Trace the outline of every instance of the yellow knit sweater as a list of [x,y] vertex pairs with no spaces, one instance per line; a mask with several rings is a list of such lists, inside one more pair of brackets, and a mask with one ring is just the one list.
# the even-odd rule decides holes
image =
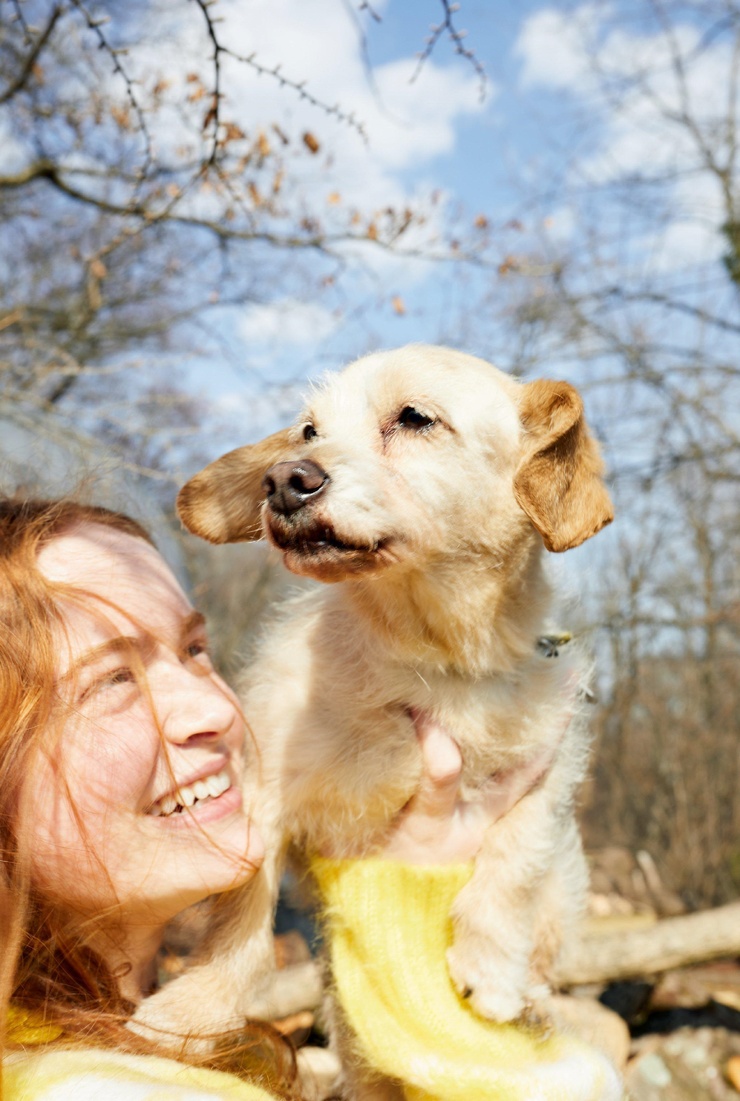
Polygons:
[[[457,994],[446,972],[445,952],[451,940],[450,904],[470,874],[470,866],[409,866],[383,860],[346,861],[316,860],[313,865],[325,902],[336,991],[367,1063],[404,1084],[407,1101],[620,1101],[622,1094],[617,1074],[604,1056],[571,1037],[555,1036],[543,1041],[512,1026],[497,1026],[478,1018]],[[57,1045],[60,1030],[31,1015],[12,1010],[8,1030],[10,1044],[17,1046],[4,1065],[5,1101],[189,1101],[276,1101],[261,1088],[220,1072],[187,1066],[173,1060],[84,1047]]]
[[619,1101],[623,1094],[618,1074],[604,1055],[572,1037],[557,1034],[545,1039],[511,1025],[497,1025],[479,1018],[456,992],[447,972],[445,954],[453,936],[450,915],[453,900],[470,875],[472,866],[421,867],[382,860],[336,861],[317,859],[312,864],[324,900],[336,992],[366,1063],[403,1083],[408,1101]]

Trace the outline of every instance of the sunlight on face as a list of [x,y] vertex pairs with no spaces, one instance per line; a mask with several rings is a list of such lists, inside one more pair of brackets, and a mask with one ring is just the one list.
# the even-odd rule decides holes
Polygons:
[[63,602],[66,638],[59,640],[58,682],[63,714],[58,736],[50,732],[49,744],[37,764],[32,781],[30,821],[34,880],[43,891],[71,911],[87,917],[111,911],[119,921],[164,922],[195,901],[248,880],[263,857],[262,842],[243,809],[239,782],[246,729],[235,696],[211,667],[202,617],[196,614],[161,556],[144,540],[90,522],[52,540],[39,553],[39,568],[48,579],[86,591],[83,603]]

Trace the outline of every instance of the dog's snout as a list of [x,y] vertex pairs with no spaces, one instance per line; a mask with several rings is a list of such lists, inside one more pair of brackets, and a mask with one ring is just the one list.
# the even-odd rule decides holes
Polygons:
[[287,516],[292,514],[321,495],[329,482],[329,475],[316,463],[308,459],[297,462],[288,461],[277,463],[268,469],[263,479],[262,485],[271,508],[277,513]]

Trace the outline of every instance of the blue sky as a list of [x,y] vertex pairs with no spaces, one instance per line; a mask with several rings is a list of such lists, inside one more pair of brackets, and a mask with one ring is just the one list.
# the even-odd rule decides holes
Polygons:
[[[220,260],[209,239],[209,262],[193,261],[188,286],[212,302],[201,328],[190,326],[171,361],[202,402],[214,404],[214,454],[294,418],[308,379],[368,350],[415,341],[448,342],[510,367],[519,333],[499,317],[525,286],[537,293],[536,262],[519,281],[497,270],[511,258],[568,257],[571,286],[580,291],[605,279],[632,289],[682,283],[703,289],[712,310],[734,311],[736,293],[721,266],[723,206],[716,178],[702,168],[686,131],[668,119],[682,105],[663,37],[633,14],[651,4],[625,6],[598,0],[462,0],[454,20],[488,77],[485,102],[480,102],[480,76],[443,35],[414,83],[410,82],[429,27],[443,16],[440,0],[373,0],[381,22],[359,13],[360,0],[218,0],[219,34],[234,50],[280,70],[321,100],[356,114],[369,140],[249,67],[223,58],[223,114],[250,134],[264,134],[287,163],[280,201],[288,214],[281,225],[293,227],[305,211],[331,233],[355,225],[360,236],[388,209],[412,207],[426,218],[403,235],[395,256],[366,241],[336,248],[341,263],[303,252],[275,254],[254,243],[239,255],[248,292],[228,305],[219,299]],[[203,101],[192,96],[194,78],[210,87],[209,44],[198,5],[149,0],[135,11],[145,17],[144,36],[127,55],[127,64],[146,90],[162,79],[161,105],[149,120],[160,160],[173,164],[188,141],[202,139]],[[730,35],[701,43],[701,31],[679,13],[674,37],[691,61],[685,91],[706,134],[721,134],[731,65]],[[407,249],[439,251],[450,232],[468,241],[478,214],[490,224],[486,270],[419,261]],[[593,386],[612,366],[587,348],[590,375],[584,380],[580,356],[547,335],[531,369],[563,377]],[[648,318],[623,305],[608,317],[630,339],[630,326],[653,325],[656,337],[691,337],[688,320]],[[622,179],[653,174],[664,179],[640,207],[621,208],[610,191]],[[8,127],[8,110],[0,107],[0,165],[17,170],[32,154]],[[186,191],[179,210],[224,218],[224,199],[205,187]],[[120,81],[101,66],[101,92],[124,99]],[[604,98],[593,60],[620,95]],[[310,157],[300,139],[307,130],[319,139],[319,152]],[[118,33],[139,32],[140,24],[116,15]],[[292,139],[283,149],[275,135],[275,123]],[[254,215],[270,226],[264,203]],[[365,55],[358,18],[367,34]]]
[[[334,191],[368,209],[387,201],[396,205],[440,191],[442,205],[459,213],[467,228],[478,213],[504,224],[521,210],[520,180],[540,158],[542,97],[521,87],[522,60],[514,51],[528,14],[542,8],[543,4],[466,0],[455,17],[456,26],[467,30],[466,42],[486,71],[485,102],[480,102],[480,77],[468,60],[458,57],[444,34],[411,88],[408,79],[430,27],[443,10],[434,0],[393,0],[375,5],[382,21],[364,17],[370,76],[362,68],[361,39],[354,28],[350,0],[316,0],[308,6],[295,0],[281,0],[270,8],[271,31],[261,43],[255,29],[261,22],[255,5],[241,5],[238,13],[243,32],[267,63],[279,58],[284,72],[301,79],[308,74],[308,86],[324,99],[353,108],[369,130],[366,147],[346,127],[296,103],[289,92],[259,84],[260,109],[295,126],[298,118],[319,135],[326,150],[343,150],[324,177],[307,182],[307,187]],[[363,257],[371,270],[351,285],[340,324],[329,317],[335,308],[320,298],[308,304],[297,294],[274,295],[272,304],[256,305],[239,318],[224,319],[225,328],[235,327],[235,358],[240,338],[249,346],[245,367],[192,365],[193,382],[206,369],[210,386],[222,391],[221,405],[232,409],[246,403],[256,422],[272,428],[299,399],[302,377],[339,364],[372,346],[452,339],[457,317],[472,290],[433,265],[395,263],[370,251]],[[327,28],[322,42],[334,64],[301,49],[301,36],[289,33],[300,8],[301,16]],[[266,378],[299,381],[279,397],[271,419],[274,396],[261,391]],[[407,312],[399,317],[390,304],[395,295],[402,298]]]

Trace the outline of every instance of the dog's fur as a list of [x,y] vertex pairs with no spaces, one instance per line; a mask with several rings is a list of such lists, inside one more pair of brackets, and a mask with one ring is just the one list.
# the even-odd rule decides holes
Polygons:
[[[421,761],[409,711],[425,711],[446,726],[463,750],[465,792],[472,792],[492,776],[549,753],[553,759],[546,776],[507,815],[489,828],[472,877],[454,904],[455,939],[447,960],[453,981],[483,1015],[499,1021],[516,1019],[539,990],[565,930],[580,907],[585,881],[582,853],[572,811],[573,793],[584,772],[588,741],[581,715],[568,722],[581,670],[576,652],[550,662],[536,650],[551,608],[551,591],[543,569],[543,550],[564,551],[585,541],[613,518],[598,449],[586,428],[580,396],[567,382],[517,382],[481,360],[444,348],[414,346],[361,359],[319,387],[296,426],[218,459],[185,486],[179,498],[179,513],[189,530],[215,543],[259,538],[264,530],[293,572],[334,583],[292,601],[267,637],[244,687],[244,708],[260,749],[245,775],[248,805],[265,837],[269,860],[251,885],[231,900],[205,960],[145,1004],[144,1020],[198,1028],[255,1008],[253,996],[271,955],[266,915],[272,911],[287,836],[308,852],[359,853],[380,844],[392,821],[418,785]],[[264,502],[263,476],[275,463],[308,458],[329,475],[325,488],[292,515],[281,515]],[[411,408],[431,422],[404,413]]]

